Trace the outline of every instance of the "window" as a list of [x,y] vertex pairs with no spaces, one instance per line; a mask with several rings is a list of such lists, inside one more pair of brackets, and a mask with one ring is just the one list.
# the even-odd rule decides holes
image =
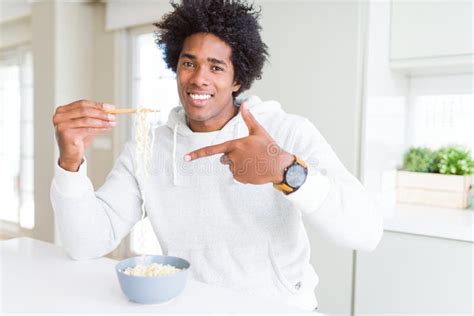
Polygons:
[[34,175],[33,168],[34,164],[33,149],[33,97],[32,53],[28,47],[23,46],[0,51],[0,175],[0,192],[2,192],[2,202],[0,208],[0,221],[12,223],[22,228],[32,229],[34,225]]
[[[160,109],[159,113],[156,117],[157,123],[161,125],[166,123],[170,110],[179,105],[179,99],[177,90],[175,74],[172,70],[168,69],[163,59],[163,52],[155,42],[155,36],[152,31],[144,29],[136,29],[131,31],[132,54],[132,75],[133,79],[131,95],[132,104],[136,107],[144,107]],[[130,250],[134,253],[144,252],[148,254],[161,254],[161,249],[152,228],[150,221],[146,219],[141,223],[137,223],[130,236]]]
[[411,146],[425,146],[434,149],[448,145],[459,145],[469,149],[474,155],[474,94],[472,90],[472,85],[473,79],[471,75],[460,75],[458,76],[434,77],[426,77],[412,78],[410,84],[411,94],[409,108],[409,115],[408,120],[410,128],[408,143]]
[[474,154],[474,95],[462,94],[452,94],[450,95],[428,95],[418,96],[414,101],[414,119],[418,122],[413,134],[413,146],[426,146],[434,149],[448,145],[460,145],[468,149]]
[[133,81],[132,102],[135,107],[146,107],[160,109],[160,112],[157,118],[160,124],[165,124],[171,109],[179,104],[179,99],[176,84],[175,74],[172,70],[168,69],[163,59],[163,55],[162,51],[155,42],[155,37],[153,33],[139,33],[132,36],[133,50],[132,57],[133,61],[132,66]]

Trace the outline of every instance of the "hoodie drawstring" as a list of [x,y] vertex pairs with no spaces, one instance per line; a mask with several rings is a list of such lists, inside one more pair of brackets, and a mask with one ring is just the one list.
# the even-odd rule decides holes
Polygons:
[[234,139],[240,138],[239,137],[239,133],[240,129],[239,128],[241,124],[238,122],[234,125],[233,138]]
[[[178,130],[180,126],[180,125],[179,121],[174,125],[173,132],[173,137],[172,158],[172,169],[173,185],[176,186],[178,185],[178,181],[177,162],[176,154],[177,152],[177,138]],[[239,138],[241,125],[246,123],[242,122],[236,122],[236,123],[233,127],[233,139],[235,139]]]
[[177,186],[177,167],[176,158],[177,138],[177,134],[179,126],[179,122],[174,126],[173,135],[173,142],[172,161],[172,169],[173,181],[173,185]]

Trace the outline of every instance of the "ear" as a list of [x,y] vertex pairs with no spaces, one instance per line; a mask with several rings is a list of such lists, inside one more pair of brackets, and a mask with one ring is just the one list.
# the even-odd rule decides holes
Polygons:
[[241,84],[236,81],[234,81],[232,91],[235,92],[237,91],[241,88]]

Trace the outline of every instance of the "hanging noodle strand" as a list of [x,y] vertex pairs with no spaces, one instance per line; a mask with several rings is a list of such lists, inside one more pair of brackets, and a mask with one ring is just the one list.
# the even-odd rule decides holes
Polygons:
[[156,124],[151,124],[147,112],[143,108],[139,108],[136,113],[135,126],[136,159],[136,175],[137,177],[143,185],[142,189],[140,191],[142,200],[141,207],[141,218],[140,227],[141,233],[138,241],[140,250],[138,251],[142,253],[142,259],[145,255],[145,237],[144,220],[146,216],[145,201],[146,201],[145,188],[145,182],[149,177],[152,160]]

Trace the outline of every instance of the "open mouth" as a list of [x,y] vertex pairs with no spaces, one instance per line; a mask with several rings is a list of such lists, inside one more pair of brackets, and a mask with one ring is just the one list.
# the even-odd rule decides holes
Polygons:
[[207,100],[214,96],[213,95],[213,94],[195,93],[186,93],[192,98],[190,99],[197,100]]
[[194,104],[195,105],[203,105],[214,96],[212,93],[200,92],[187,92],[187,94]]

